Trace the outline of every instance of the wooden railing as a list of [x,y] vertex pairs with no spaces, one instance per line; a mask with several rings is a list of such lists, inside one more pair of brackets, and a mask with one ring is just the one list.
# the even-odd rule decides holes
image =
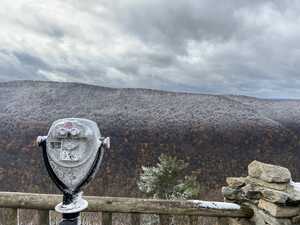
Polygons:
[[[219,202],[213,202],[194,200],[168,200],[148,199],[134,198],[112,197],[105,197],[85,196],[84,198],[90,203],[86,211],[89,212],[102,212],[102,225],[112,225],[112,213],[129,213],[131,216],[131,225],[140,225],[140,214],[155,214],[159,215],[161,225],[168,225],[172,215],[184,215],[189,216],[191,225],[197,224],[197,217],[199,216],[218,217],[221,224],[222,218],[231,217],[235,218],[240,217],[249,218],[254,214],[249,208],[241,208],[238,204]],[[38,225],[49,225],[49,211],[54,209],[55,205],[62,201],[62,195],[41,194],[10,192],[0,192],[0,208],[6,208],[5,219],[5,225],[18,225],[18,209],[33,209],[38,210]]]

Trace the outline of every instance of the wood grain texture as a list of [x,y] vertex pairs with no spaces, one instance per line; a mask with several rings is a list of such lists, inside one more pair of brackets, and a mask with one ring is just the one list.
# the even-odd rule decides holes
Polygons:
[[102,215],[102,225],[112,225],[112,213],[108,212],[103,212]]
[[[113,197],[104,197],[86,196],[85,198],[89,203],[88,209],[85,211],[94,212],[104,211],[107,212],[135,213],[154,214],[183,215],[190,215],[220,217],[249,217],[252,215],[252,211],[247,208],[239,208],[239,206],[231,203],[220,202],[220,205],[224,207],[222,208],[212,206],[219,203],[210,204],[211,202],[191,200],[170,200],[148,199],[135,198]],[[32,209],[47,210],[53,210],[55,205],[62,201],[62,195],[39,194],[12,192],[0,192],[0,207]]]
[[9,225],[18,225],[18,211],[17,209],[9,208],[5,208],[7,209],[2,209],[1,212],[0,225],[2,221],[2,224]]
[[47,225],[51,224],[49,222],[49,210],[37,210],[37,224],[42,225]]

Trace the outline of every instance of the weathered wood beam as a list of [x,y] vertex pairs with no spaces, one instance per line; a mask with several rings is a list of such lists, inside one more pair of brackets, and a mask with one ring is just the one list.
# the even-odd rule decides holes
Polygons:
[[[113,197],[104,197],[87,196],[83,197],[89,202],[89,208],[85,211],[94,212],[104,211],[108,212],[135,213],[152,214],[186,215],[221,217],[251,217],[253,213],[249,208],[241,208],[238,204],[219,202],[211,202],[195,200],[170,200],[148,199],[135,198]],[[62,195],[39,194],[12,192],[0,192],[0,207],[13,208],[35,209],[44,210],[52,210],[56,204],[62,201]]]

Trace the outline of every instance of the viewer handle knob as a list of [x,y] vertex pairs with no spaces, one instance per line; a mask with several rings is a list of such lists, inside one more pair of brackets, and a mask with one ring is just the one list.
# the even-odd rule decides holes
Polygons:
[[45,140],[46,142],[47,136],[38,136],[36,140],[36,143],[40,146]]
[[106,149],[110,149],[110,137],[106,137],[105,139],[104,137],[100,139],[103,144],[103,145]]

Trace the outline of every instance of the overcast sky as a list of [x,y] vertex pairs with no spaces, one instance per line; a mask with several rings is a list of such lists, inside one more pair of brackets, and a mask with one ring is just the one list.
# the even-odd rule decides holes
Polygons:
[[238,94],[269,98],[300,98],[300,0],[280,0],[276,1],[252,0],[102,0],[61,0],[31,0],[0,0],[0,81],[19,80],[47,80],[80,82],[112,87],[131,87],[218,94]]

